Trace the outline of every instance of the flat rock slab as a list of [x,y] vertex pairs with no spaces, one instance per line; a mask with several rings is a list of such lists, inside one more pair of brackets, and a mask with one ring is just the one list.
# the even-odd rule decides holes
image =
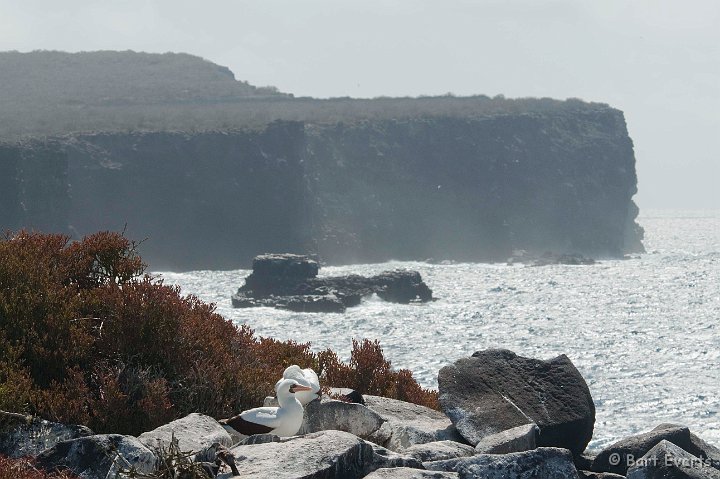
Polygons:
[[52,422],[39,418],[0,411],[0,454],[13,458],[28,456],[36,456],[43,451],[54,446],[59,442],[93,435],[94,434],[88,427],[76,425],[68,425]]
[[547,361],[521,357],[508,350],[491,349],[474,353],[472,357],[461,359],[441,369],[438,378],[440,403],[443,410],[466,440],[474,446],[484,437],[529,423],[536,423],[539,427],[538,445],[565,448],[577,455],[583,451],[592,437],[595,417],[595,408],[587,383],[565,354]]
[[422,462],[435,461],[471,456],[475,454],[475,449],[471,446],[453,441],[445,440],[413,445],[404,450],[403,454],[413,457]]
[[537,438],[539,434],[539,429],[536,424],[532,423],[513,428],[493,435],[482,438],[475,448],[475,453],[480,454],[502,454],[532,450],[537,447]]
[[236,446],[231,449],[241,476],[262,479],[360,479],[376,469],[384,466],[386,458],[377,456],[371,444],[349,433],[340,431],[323,431],[302,436],[283,438],[279,441],[260,444]]
[[[136,437],[112,434],[114,435],[96,435],[60,442],[38,455],[36,461],[38,466],[47,471],[52,471],[60,469],[68,469],[74,474],[83,479],[105,479],[111,471],[116,473],[123,469],[127,470],[133,467],[137,472],[148,474],[154,472],[157,459],[154,453],[143,444]],[[109,477],[115,477],[114,473]]]
[[319,401],[312,401],[305,408],[305,413],[299,435],[326,430],[336,430],[348,432],[362,438],[367,438],[380,428],[385,421],[378,413],[363,405],[324,398]]
[[380,444],[392,450],[400,452],[413,445],[446,440],[464,443],[465,441],[455,428],[449,418],[441,412],[419,405],[393,399],[369,395],[363,395],[367,407],[375,412],[386,421],[371,440]]
[[553,448],[539,448],[531,451],[500,455],[492,454],[483,454],[465,458],[443,461],[424,463],[426,469],[431,470],[457,472],[460,479],[527,479],[531,478],[566,479],[580,479],[573,462],[572,454],[567,449]]
[[181,451],[191,451],[195,453],[199,453],[216,442],[229,448],[233,443],[231,436],[218,421],[211,417],[197,413],[193,413],[189,415],[159,427],[151,431],[142,434],[137,438],[149,448],[155,450],[161,448],[167,449],[170,445],[173,434]]
[[706,459],[716,467],[720,467],[720,452],[713,446],[709,445],[693,434],[685,426],[668,424],[662,424],[650,431],[625,438],[603,449],[593,460],[591,470],[599,472],[610,472],[625,475],[634,461],[643,456],[662,441],[667,441],[672,443],[691,454],[702,459]]
[[693,455],[667,440],[662,440],[635,463],[627,472],[627,479],[720,479],[720,471],[707,465],[702,459]]
[[452,472],[427,471],[409,468],[381,468],[366,476],[365,479],[457,479],[459,474]]

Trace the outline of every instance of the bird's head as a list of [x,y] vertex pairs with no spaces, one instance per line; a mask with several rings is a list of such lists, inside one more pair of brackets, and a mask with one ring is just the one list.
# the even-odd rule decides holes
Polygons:
[[300,391],[309,391],[313,390],[310,387],[299,384],[298,382],[292,379],[284,379],[279,382],[277,386],[278,397],[293,394]]

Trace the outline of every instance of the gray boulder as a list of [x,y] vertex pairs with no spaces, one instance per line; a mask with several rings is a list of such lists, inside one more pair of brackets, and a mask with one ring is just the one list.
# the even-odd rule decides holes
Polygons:
[[396,468],[401,467],[419,469],[424,469],[422,462],[416,458],[409,455],[399,454],[383,447],[373,443],[369,443],[373,449],[374,455],[373,462],[371,468],[373,470],[381,468]]
[[385,468],[379,469],[365,477],[365,479],[457,479],[459,474],[451,472],[428,471],[409,468],[401,468]]
[[508,350],[492,349],[476,352],[469,358],[461,359],[441,369],[438,378],[441,407],[469,444],[476,445],[484,437],[532,422],[540,426],[538,445],[565,448],[577,455],[583,451],[592,437],[595,418],[595,408],[587,383],[566,355],[562,355],[547,361],[521,357]]
[[369,439],[392,450],[400,452],[413,445],[446,440],[461,442],[465,442],[448,418],[442,413],[426,407],[393,399],[369,395],[364,395],[366,406],[375,412],[386,421]]
[[191,451],[198,454],[216,442],[229,448],[233,443],[230,434],[212,417],[196,413],[192,413],[180,419],[176,420],[145,433],[141,434],[138,438],[142,443],[151,449],[156,450],[162,448],[167,449],[171,442],[173,435],[178,442],[178,446],[181,451]]
[[422,462],[443,460],[471,456],[475,454],[475,449],[471,446],[457,442],[445,440],[413,445],[405,449],[402,453],[415,458]]
[[137,439],[133,436],[114,435],[96,435],[60,442],[39,454],[36,459],[37,466],[47,471],[52,471],[60,469],[68,469],[74,474],[83,479],[105,479],[109,474],[112,478],[119,471],[133,469],[139,473],[148,474],[153,473],[157,462],[155,454]]
[[[690,444],[679,445],[684,449],[694,455],[704,459],[715,468],[720,470],[720,448],[714,446],[708,443],[690,431],[689,430]],[[683,426],[668,423],[664,423],[655,427],[652,431],[660,431],[666,429],[670,429]]]
[[513,428],[505,431],[482,438],[475,448],[475,454],[504,454],[514,452],[519,452],[531,450],[537,448],[537,437],[539,433],[539,429],[536,424],[533,423]]
[[25,456],[35,456],[44,450],[54,446],[59,442],[93,435],[92,431],[85,426],[73,425],[67,425],[48,421],[40,418],[0,411],[0,454],[13,458]]
[[272,434],[257,434],[255,435],[247,436],[242,440],[234,445],[235,446],[248,445],[261,444],[273,442],[280,442],[281,438],[279,436]]
[[648,453],[651,449],[664,440],[674,444],[691,454],[702,459],[707,459],[717,467],[720,467],[720,450],[706,443],[690,432],[688,428],[684,426],[668,424],[662,424],[650,431],[625,438],[603,449],[593,460],[591,470],[599,472],[610,472],[622,475],[626,474],[629,467],[634,461]]
[[535,450],[501,455],[493,454],[483,454],[470,457],[451,460],[423,463],[427,470],[458,472],[460,479],[522,479],[537,478],[568,479],[580,479],[574,464],[572,454],[567,449],[553,448],[539,448]]
[[298,435],[327,430],[336,430],[348,432],[362,438],[368,438],[382,426],[385,421],[379,414],[363,405],[324,398],[310,402],[305,408],[303,423]]
[[720,479],[720,471],[708,465],[705,460],[693,455],[667,440],[662,440],[634,463],[628,470],[627,479]]
[[231,449],[241,476],[245,476],[260,479],[333,479],[354,479],[363,477],[378,468],[388,464],[388,457],[379,456],[371,444],[349,433],[340,431],[323,431],[300,436],[282,438],[277,442],[269,442],[261,444],[235,446]]

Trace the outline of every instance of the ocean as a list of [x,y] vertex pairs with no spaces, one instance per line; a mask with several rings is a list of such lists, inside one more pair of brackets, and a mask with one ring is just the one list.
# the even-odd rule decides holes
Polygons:
[[601,260],[593,266],[536,266],[464,263],[443,265],[418,262],[395,262],[321,268],[321,277],[354,273],[369,275],[397,267],[418,270],[438,301],[420,305],[396,305],[372,297],[343,314],[294,313],[267,308],[233,309],[229,300],[250,270],[158,273],[167,283],[180,285],[182,292],[216,304],[219,313],[238,324],[249,324],[257,335],[312,343],[312,350],[333,349],[347,360],[353,339],[378,339],[394,368],[409,368],[424,387],[437,388],[437,370],[457,359],[487,348],[507,348],[523,356],[547,359],[566,353],[586,379],[596,406],[595,432],[589,448],[595,450],[626,436],[651,429],[664,421],[686,425],[707,441],[720,445],[720,210],[700,211],[643,211],[638,221],[645,229],[646,254],[623,260]]

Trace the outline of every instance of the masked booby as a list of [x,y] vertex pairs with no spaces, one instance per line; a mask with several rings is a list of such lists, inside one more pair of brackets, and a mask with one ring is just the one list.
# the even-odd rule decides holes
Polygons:
[[293,436],[298,432],[303,422],[304,410],[302,405],[294,394],[301,391],[311,391],[310,387],[302,385],[293,379],[285,379],[276,384],[279,407],[260,407],[244,411],[237,416],[219,421],[222,425],[227,425],[243,435],[249,436],[255,434],[273,434],[283,437]]
[[310,391],[303,391],[296,393],[296,397],[304,407],[313,400],[319,397],[318,393],[320,390],[319,379],[314,370],[310,368],[302,369],[297,365],[292,365],[285,369],[282,379],[276,383],[275,388],[277,392],[279,386],[284,379],[293,379],[302,385],[311,388]]

